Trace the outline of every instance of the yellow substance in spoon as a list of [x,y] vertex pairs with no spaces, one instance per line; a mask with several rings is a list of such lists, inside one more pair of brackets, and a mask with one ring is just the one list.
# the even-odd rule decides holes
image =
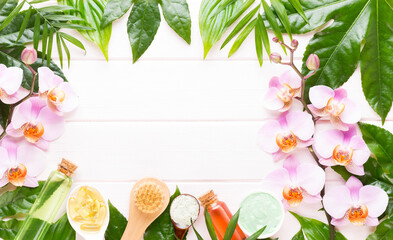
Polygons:
[[70,216],[74,221],[80,225],[80,229],[84,231],[93,233],[99,231],[103,225],[106,218],[107,211],[104,200],[99,192],[93,188],[87,186],[83,186],[78,190],[77,194],[69,199],[69,212]]

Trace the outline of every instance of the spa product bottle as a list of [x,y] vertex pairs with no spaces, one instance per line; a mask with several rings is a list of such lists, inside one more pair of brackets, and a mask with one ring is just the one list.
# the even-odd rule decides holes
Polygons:
[[[217,236],[219,240],[223,240],[224,236],[230,220],[232,218],[232,214],[229,210],[227,206],[224,202],[218,200],[213,190],[212,190],[207,193],[199,198],[203,207],[208,211],[211,217],[214,228]],[[241,240],[246,239],[246,237],[238,225],[235,231],[231,240]]]
[[67,160],[63,159],[57,170],[53,171],[50,175],[33,205],[26,219],[14,240],[44,240],[47,232],[58,211],[69,192],[72,182],[71,174],[76,170],[77,166]]

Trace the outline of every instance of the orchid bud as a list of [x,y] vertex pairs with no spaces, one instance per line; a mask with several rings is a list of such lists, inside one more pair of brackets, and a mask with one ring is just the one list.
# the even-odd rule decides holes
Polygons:
[[271,61],[273,61],[275,63],[280,63],[282,59],[281,55],[278,53],[275,52],[271,53],[270,57]]
[[25,64],[29,65],[35,63],[37,59],[37,53],[35,49],[30,47],[28,47],[23,50],[21,55],[21,59]]
[[273,42],[278,43],[279,39],[277,37],[273,37],[272,40]]
[[307,60],[306,65],[309,70],[314,71],[318,70],[320,63],[320,61],[317,55],[315,54],[310,54]]
[[295,39],[293,39],[291,43],[291,45],[293,48],[297,48],[298,46],[298,41]]

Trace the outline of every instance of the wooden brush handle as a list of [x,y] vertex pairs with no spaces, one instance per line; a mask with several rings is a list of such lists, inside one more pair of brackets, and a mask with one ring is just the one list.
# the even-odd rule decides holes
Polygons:
[[131,219],[128,223],[126,228],[122,236],[121,240],[141,240],[145,231],[149,225],[150,223],[147,222],[142,220],[143,221],[131,221]]

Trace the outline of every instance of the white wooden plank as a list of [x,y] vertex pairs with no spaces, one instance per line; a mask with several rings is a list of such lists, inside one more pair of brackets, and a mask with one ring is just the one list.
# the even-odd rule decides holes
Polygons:
[[[144,61],[134,65],[130,62],[124,61],[112,61],[108,63],[101,61],[73,61],[71,69],[64,72],[80,96],[80,107],[66,119],[69,121],[118,121],[197,120],[261,120],[273,117],[277,114],[264,108],[263,100],[270,78],[290,69],[286,66],[274,64],[266,64],[260,69],[255,61],[164,61],[160,62]],[[349,97],[360,105],[362,112],[362,119],[369,120],[378,120],[379,118],[368,104],[363,95],[360,80],[360,72],[356,71],[349,81],[343,87],[348,90]],[[301,61],[296,61],[297,66],[301,67]],[[387,119],[392,120],[392,113]]]
[[[202,60],[203,56],[203,46],[199,30],[199,7],[202,0],[192,0],[188,1],[192,22],[191,36],[192,42],[190,46],[174,32],[165,21],[162,15],[161,23],[158,31],[152,44],[141,59],[142,60]],[[109,60],[125,60],[132,61],[132,55],[127,33],[127,22],[130,10],[121,19],[114,22],[113,27],[111,40],[109,46]],[[98,47],[85,39],[74,30],[61,30],[77,37],[82,41],[86,48],[87,52],[85,56],[83,51],[73,46],[69,46],[73,60],[97,60],[105,60]],[[254,33],[251,33],[241,48],[231,59],[238,60],[252,60],[257,61],[254,43]],[[219,43],[212,49],[208,57],[211,60],[221,60],[226,59],[230,48],[232,44],[228,44],[224,50],[219,51],[220,46],[233,27],[226,32],[226,33]],[[303,52],[312,34],[295,36],[299,41],[299,50],[296,56],[298,59],[302,59]],[[276,44],[272,43],[272,51],[276,51],[282,53],[281,47]],[[58,58],[57,50],[55,50],[52,55],[54,59]],[[269,59],[265,51],[264,60]],[[290,43],[289,38],[286,36],[286,41]],[[270,33],[270,40],[274,35]]]
[[[238,210],[241,202],[247,195],[261,190],[259,182],[227,182],[223,183],[217,182],[167,182],[172,194],[178,185],[182,193],[188,193],[198,197],[211,189],[213,189],[218,196],[220,200],[225,202],[233,213]],[[129,194],[134,182],[109,183],[103,182],[77,182],[72,186],[75,187],[80,184],[85,184],[97,186],[106,194],[114,205],[122,214],[128,218]],[[282,240],[290,240],[296,232],[301,228],[297,221],[288,211],[285,215],[284,223],[281,229],[275,236]],[[347,226],[345,227],[340,227],[340,231],[350,240],[364,240],[374,228],[363,226]],[[298,207],[291,210],[296,212],[301,215],[317,219],[326,222],[324,214],[320,210],[321,204],[303,204]],[[206,227],[203,215],[203,210],[194,226],[204,239],[210,239]],[[197,239],[193,231],[190,231],[187,239],[193,240]],[[65,205],[59,213],[59,215],[65,212]],[[78,236],[78,240],[83,239]]]

